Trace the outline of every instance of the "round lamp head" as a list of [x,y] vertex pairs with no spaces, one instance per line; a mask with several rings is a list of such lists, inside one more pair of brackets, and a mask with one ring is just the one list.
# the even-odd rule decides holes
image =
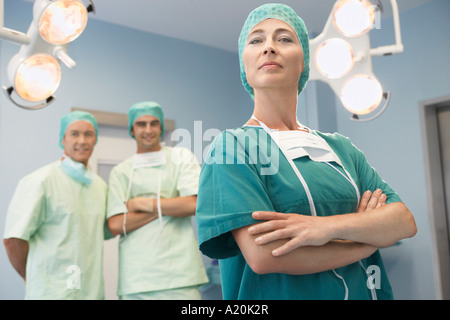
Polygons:
[[338,38],[331,38],[322,43],[317,49],[315,53],[315,61],[316,67],[321,74],[330,79],[336,79],[340,78],[349,72],[352,68],[354,64],[353,51],[349,43],[342,39]]
[[335,27],[344,35],[350,37],[360,36],[370,30],[375,20],[375,13],[371,4],[366,0],[340,0],[335,6],[332,14]]
[[36,54],[29,57],[18,66],[14,79],[14,86],[19,96],[25,100],[32,102],[41,101],[46,99],[52,95],[58,88],[61,78],[61,72],[59,63],[52,56],[45,54]]
[[38,28],[41,35],[44,40],[52,44],[66,44],[76,39],[84,30],[86,26],[88,18],[88,14],[87,10],[81,2],[77,0],[60,0],[52,2],[44,8],[38,19]]
[[383,95],[382,88],[378,80],[373,77],[364,74],[360,74],[352,77],[344,83],[340,94],[341,101],[346,109],[352,113],[359,115],[362,115],[370,113],[380,105]]

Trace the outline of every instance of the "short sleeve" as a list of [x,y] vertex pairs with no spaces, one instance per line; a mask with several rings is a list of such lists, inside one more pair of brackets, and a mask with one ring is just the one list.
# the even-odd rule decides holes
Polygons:
[[19,182],[9,206],[6,220],[4,238],[16,238],[28,241],[39,228],[45,218],[45,189],[43,179],[35,173],[25,177]]
[[177,189],[181,197],[196,195],[198,194],[199,177],[201,168],[194,154],[189,150],[185,148],[178,147],[173,149],[173,155],[176,155],[172,161],[178,161],[180,167],[179,174],[177,182]]
[[367,190],[375,191],[379,187],[387,197],[386,204],[398,202],[403,202],[399,196],[391,187],[378,173],[369,163],[366,158],[363,152],[351,143],[349,139],[347,139],[349,144],[351,144],[352,154],[353,160],[354,158],[355,167],[359,181],[361,194]]
[[125,213],[127,210],[126,203],[125,205],[128,182],[129,177],[123,173],[123,164],[119,164],[118,166],[114,167],[111,171],[109,179],[108,193],[107,206],[107,213],[106,215],[107,219],[115,215]]
[[238,143],[235,135],[229,130],[216,137],[211,146],[201,172],[196,215],[198,230],[200,249],[208,257],[221,259],[231,257],[239,254],[239,249],[230,231],[256,222],[251,216],[253,211],[275,211],[268,195],[263,179],[259,173],[260,168],[249,160],[248,150],[242,144]]

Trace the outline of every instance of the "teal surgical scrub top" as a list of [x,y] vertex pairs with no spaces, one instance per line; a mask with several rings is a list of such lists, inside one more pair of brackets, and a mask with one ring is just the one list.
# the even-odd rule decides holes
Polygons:
[[91,185],[82,184],[69,177],[61,168],[61,162],[57,161],[37,170],[23,178],[19,183],[9,207],[5,229],[4,238],[16,238],[28,241],[29,247],[26,269],[26,299],[52,299],[56,300],[69,299],[104,299],[103,259],[103,245],[106,214],[107,185],[98,175],[93,174],[93,180]]
[[[335,276],[332,270],[308,275],[291,275],[275,273],[262,275],[254,273],[245,260],[230,231],[257,222],[251,217],[253,211],[272,211],[310,215],[310,208],[305,191],[287,160],[275,144],[262,128],[249,126],[223,132],[213,141],[201,172],[196,216],[197,220],[200,250],[209,257],[219,259],[223,295],[224,299],[344,299],[346,291],[343,281]],[[306,156],[293,160],[304,178],[310,190],[318,216],[327,216],[356,212],[358,201],[355,189],[347,179],[328,164],[311,160]],[[340,159],[343,165],[353,178],[361,194],[365,191],[380,188],[387,196],[387,203],[402,201],[399,197],[368,163],[361,151],[354,146],[348,138],[338,134],[326,134],[314,132],[324,138]],[[349,299],[372,299],[372,293],[368,286],[368,275],[358,262],[334,270],[345,279]],[[379,270],[379,279],[380,288],[375,289],[377,299],[393,299],[392,290],[379,251],[361,262],[367,270]],[[332,165],[345,175],[344,170],[336,163]]]

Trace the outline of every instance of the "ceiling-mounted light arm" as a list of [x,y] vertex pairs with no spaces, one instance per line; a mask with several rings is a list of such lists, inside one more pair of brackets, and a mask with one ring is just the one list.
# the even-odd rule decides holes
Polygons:
[[23,33],[18,31],[7,28],[5,28],[2,24],[0,27],[0,39],[11,41],[18,44],[29,44],[30,40],[30,37]]
[[4,0],[0,0],[0,39],[3,39],[11,41],[20,44],[28,44],[30,41],[30,37],[28,36],[24,33],[4,27]]
[[357,114],[353,114],[353,115],[350,119],[357,122],[366,122],[371,121],[375,119],[381,115],[387,108],[390,102],[391,95],[390,91],[383,93],[383,98],[385,99],[385,103],[378,113],[371,117],[361,119]]
[[36,105],[28,106],[24,105],[16,101],[12,98],[12,93],[14,92],[14,88],[12,86],[8,87],[2,86],[2,88],[6,95],[12,103],[19,107],[23,109],[30,110],[38,110],[46,107],[56,99],[53,95],[45,99],[46,100]]
[[55,57],[56,57],[62,62],[70,69],[72,69],[76,67],[76,62],[69,56],[64,48],[60,46],[57,47],[56,46],[53,52]]
[[20,50],[10,61],[8,65],[8,76],[11,87],[2,87],[9,100],[18,107],[29,110],[37,110],[45,107],[55,100],[53,94],[59,86],[61,78],[60,61],[72,70],[77,64],[67,53],[67,46],[78,37],[85,29],[90,11],[96,13],[93,0],[35,0],[33,7],[33,19],[26,34],[4,28],[4,0],[0,0],[0,37],[21,44]]
[[381,56],[397,54],[403,53],[404,49],[402,42],[401,36],[400,21],[399,14],[398,5],[396,0],[390,0],[391,5],[392,9],[394,27],[395,37],[395,45],[390,45],[374,48],[369,51],[369,54],[373,56]]
[[[4,27],[4,0],[0,0],[0,39],[11,41],[20,45],[25,45],[29,44],[31,40],[30,36],[22,32]],[[88,13],[92,12],[95,15],[96,11],[94,3],[92,0],[88,0],[89,4],[87,5],[86,9]]]

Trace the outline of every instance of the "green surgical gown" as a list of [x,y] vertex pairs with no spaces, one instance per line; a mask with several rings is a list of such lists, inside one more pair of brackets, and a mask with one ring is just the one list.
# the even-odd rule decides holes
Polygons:
[[[118,294],[120,296],[142,292],[157,291],[200,285],[208,281],[191,223],[191,217],[172,217],[163,215],[163,228],[159,227],[161,222],[157,219],[133,231],[121,236],[119,244],[119,271]],[[166,157],[166,164],[152,167],[145,167],[134,169],[129,199],[140,196],[157,197],[158,181],[161,173],[161,198],[183,197],[197,195],[200,167],[194,156],[188,149],[180,148],[163,147]],[[108,218],[114,215],[123,213],[127,210],[125,204],[132,163],[132,157],[113,168],[110,175],[107,214]]]
[[35,171],[22,179],[19,183],[9,207],[5,229],[4,238],[16,238],[28,241],[29,247],[26,269],[26,299],[104,299],[103,259],[103,247],[106,207],[107,185],[98,175],[93,174],[93,181],[90,186],[77,182],[63,172],[60,166],[61,161],[57,161]]
[[[255,274],[246,262],[230,231],[256,222],[251,216],[253,211],[272,211],[310,215],[310,208],[305,191],[287,160],[262,128],[249,126],[223,132],[213,141],[201,172],[196,216],[197,220],[200,249],[206,256],[219,259],[223,294],[224,299],[344,299],[346,291],[344,284],[331,270],[309,275],[291,275],[275,273],[262,275]],[[353,186],[344,176],[325,163],[311,161],[307,156],[293,160],[309,187],[318,216],[325,216],[355,212],[357,207],[357,195]],[[353,178],[361,193],[380,187],[387,196],[387,203],[402,201],[399,197],[367,162],[363,153],[352,144],[349,139],[337,134],[325,134],[315,131],[330,145]],[[349,299],[372,299],[372,294],[367,285],[368,276],[365,270],[357,262],[335,270],[345,279]],[[380,289],[376,289],[377,299],[393,299],[392,290],[378,250],[373,255],[361,261],[365,268],[372,266],[380,269]],[[333,163],[338,170],[345,175],[339,164]]]

